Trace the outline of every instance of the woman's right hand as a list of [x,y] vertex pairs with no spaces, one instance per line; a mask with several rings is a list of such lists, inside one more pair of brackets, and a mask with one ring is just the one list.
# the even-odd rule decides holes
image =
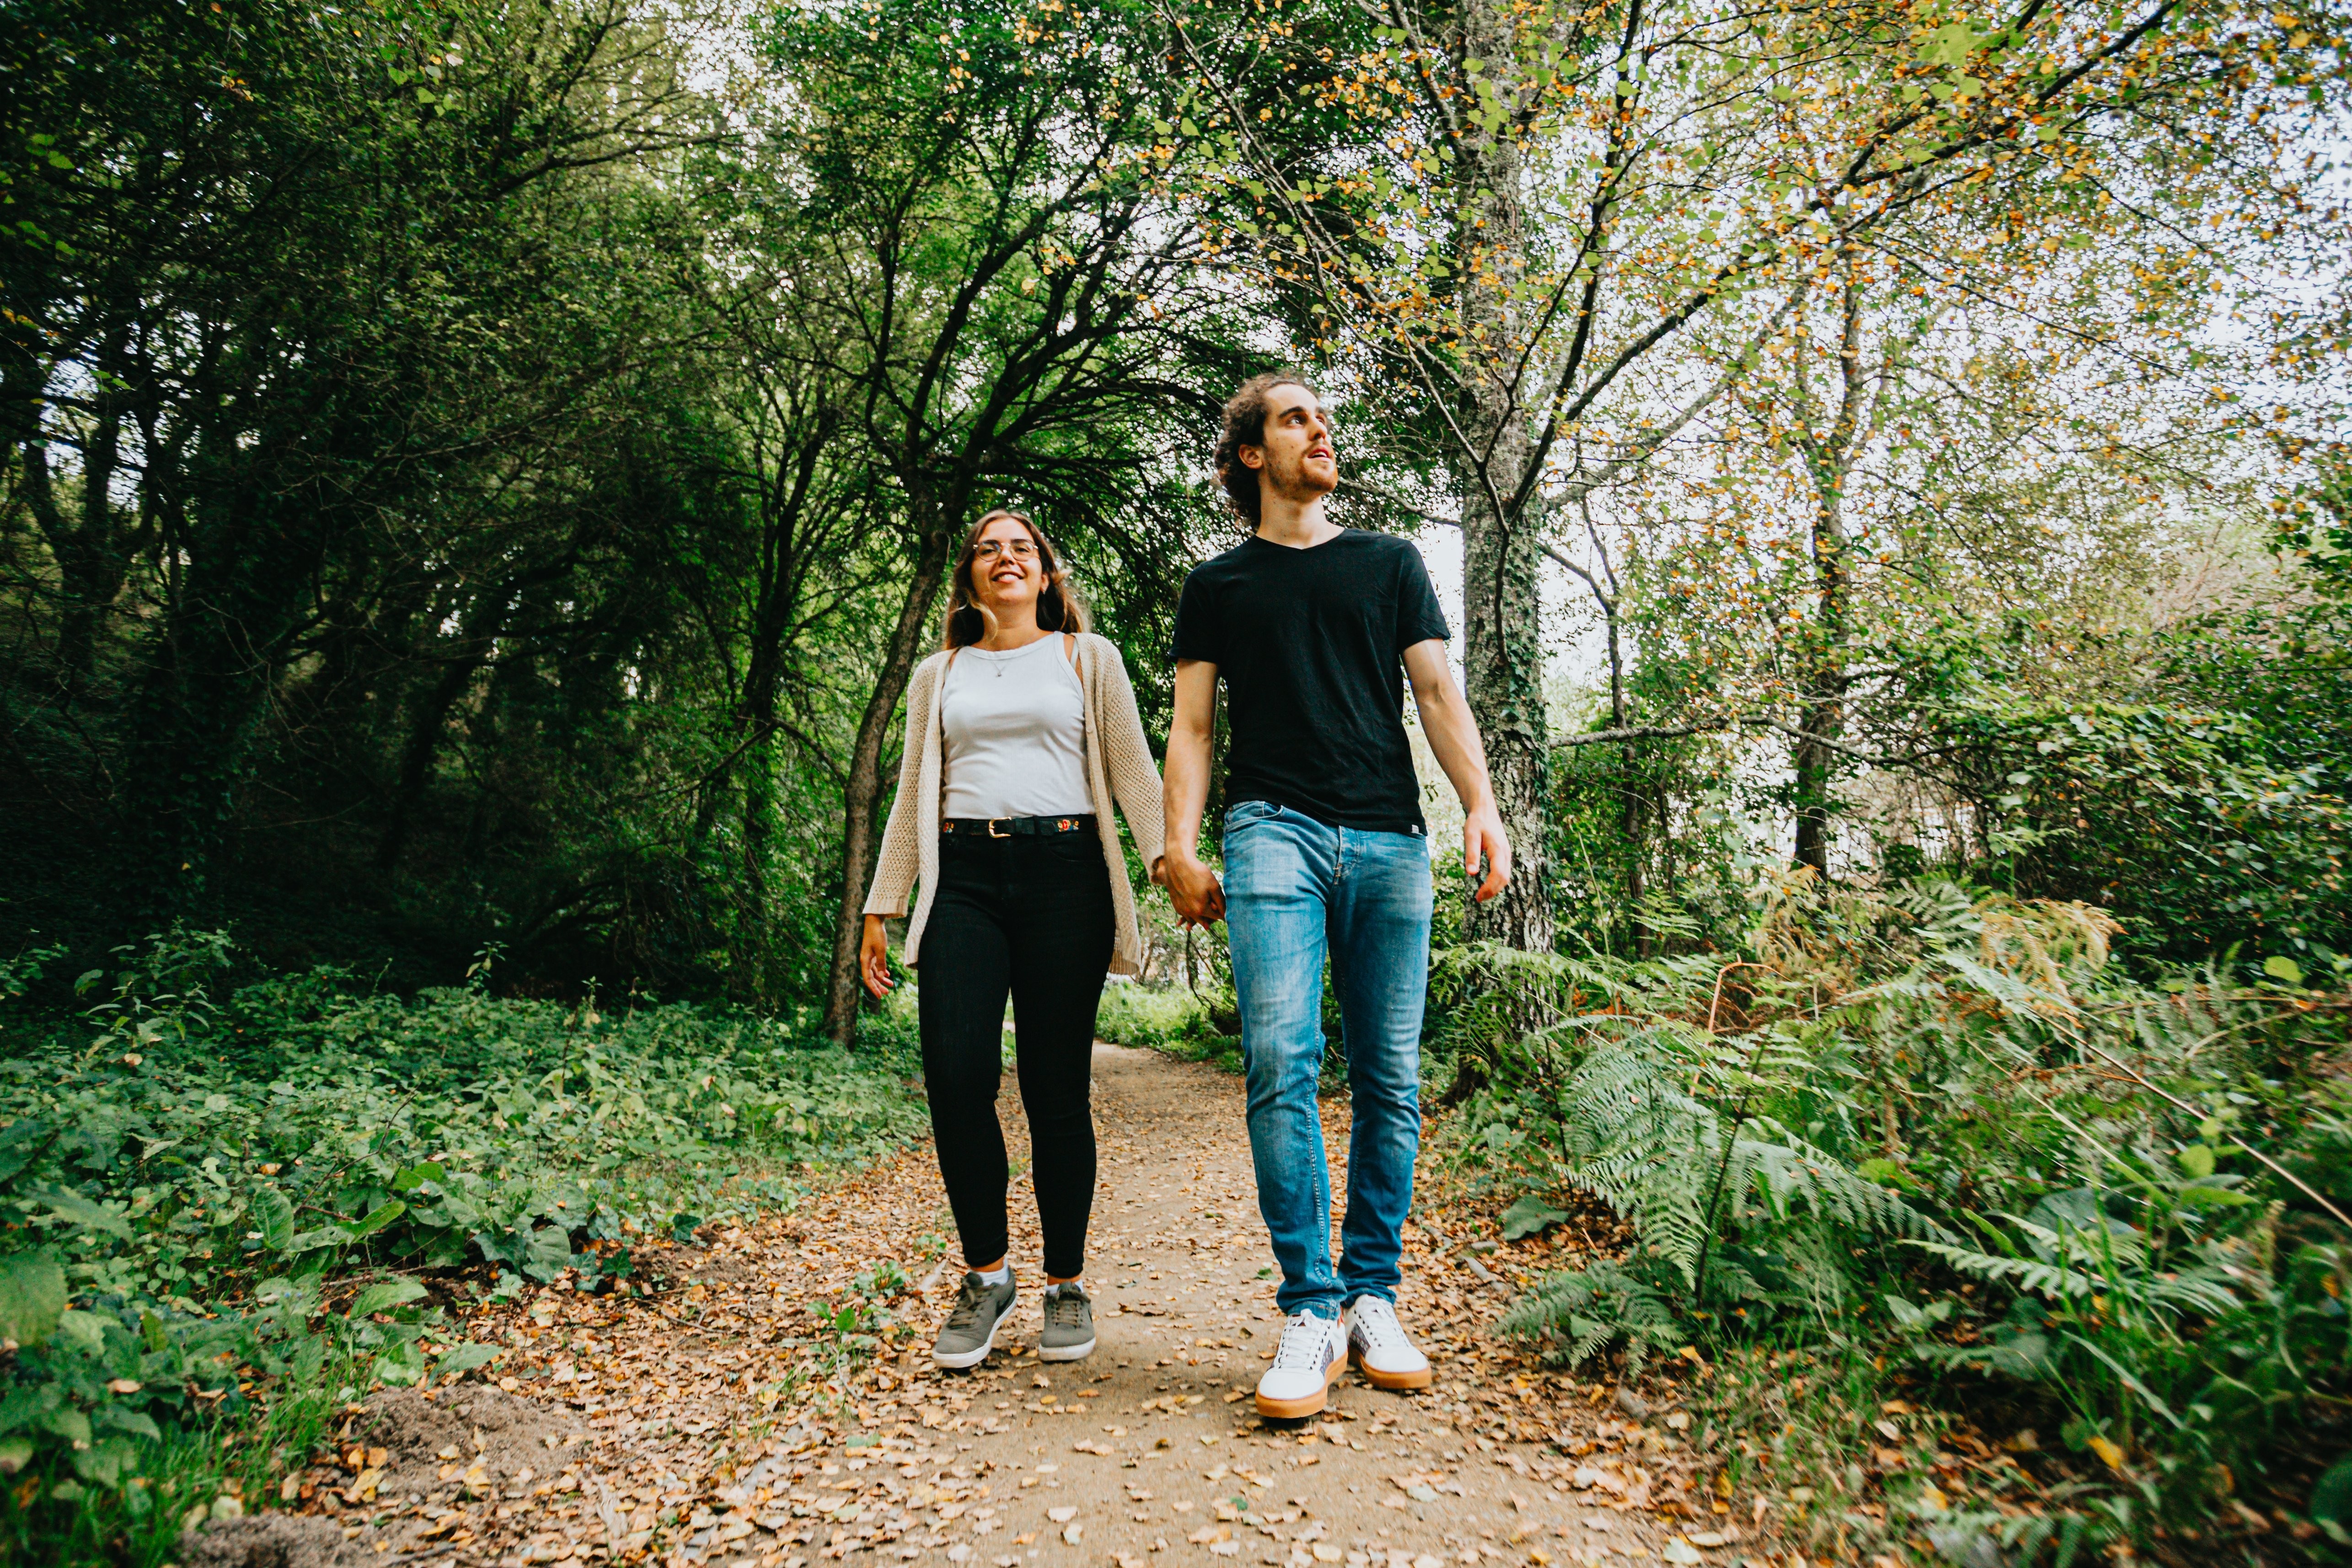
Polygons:
[[887,933],[884,917],[868,914],[864,918],[860,959],[861,977],[867,990],[878,999],[886,998],[894,985],[888,970]]

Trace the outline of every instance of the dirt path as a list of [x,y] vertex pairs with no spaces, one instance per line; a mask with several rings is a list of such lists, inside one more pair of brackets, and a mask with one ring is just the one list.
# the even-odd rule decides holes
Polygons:
[[[1013,1250],[1024,1303],[987,1364],[964,1375],[933,1372],[926,1349],[961,1276],[937,1172],[926,1145],[827,1196],[788,1221],[729,1234],[688,1261],[691,1286],[639,1304],[552,1291],[474,1323],[473,1337],[513,1343],[494,1391],[474,1385],[394,1396],[349,1427],[350,1458],[379,1469],[371,1498],[350,1466],[315,1470],[307,1496],[370,1555],[437,1550],[483,1564],[601,1559],[694,1568],[814,1568],[849,1557],[1006,1568],[1140,1568],[1149,1561],[1402,1568],[1638,1560],[1735,1564],[1747,1549],[1663,1407],[1636,1422],[1613,1389],[1543,1370],[1488,1332],[1511,1293],[1494,1275],[1538,1266],[1541,1243],[1475,1256],[1462,1248],[1494,1230],[1475,1205],[1409,1226],[1401,1314],[1437,1365],[1435,1387],[1415,1396],[1381,1393],[1349,1375],[1322,1419],[1264,1424],[1247,1396],[1279,1333],[1269,1250],[1257,1213],[1238,1082],[1208,1068],[1106,1044],[1095,1059],[1102,1174],[1087,1270],[1101,1343],[1087,1362],[1039,1366],[1035,1214],[1025,1180],[1015,1181]],[[846,1300],[888,1291],[887,1261],[919,1280],[887,1303],[920,1334],[906,1351],[844,1373],[836,1336],[815,1327]],[[569,1429],[510,1420],[521,1445],[485,1440],[499,1390]],[[1345,1101],[1326,1103],[1336,1194],[1344,1191]],[[1004,1123],[1019,1157],[1021,1122],[1007,1075]]]

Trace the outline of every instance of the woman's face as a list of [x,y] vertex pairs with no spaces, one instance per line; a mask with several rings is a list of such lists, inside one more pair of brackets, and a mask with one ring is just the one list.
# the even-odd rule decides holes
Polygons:
[[1043,587],[1043,565],[1038,557],[1035,542],[1028,528],[1014,519],[1002,517],[988,524],[976,546],[971,570],[975,599],[999,618],[1034,604]]

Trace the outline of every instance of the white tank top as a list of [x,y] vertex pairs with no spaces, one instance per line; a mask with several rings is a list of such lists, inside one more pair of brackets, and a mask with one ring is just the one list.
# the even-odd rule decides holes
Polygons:
[[955,653],[948,670],[941,702],[944,750],[942,816],[954,819],[1079,815],[1094,811],[1085,768],[1085,702],[1083,687],[1059,634],[1049,634],[1016,651],[992,652],[967,645]]

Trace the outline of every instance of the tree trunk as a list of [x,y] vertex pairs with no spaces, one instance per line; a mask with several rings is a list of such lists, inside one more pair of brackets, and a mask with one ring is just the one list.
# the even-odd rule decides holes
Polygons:
[[[1630,925],[1637,956],[1649,956],[1649,934],[1639,909],[1645,894],[1643,833],[1644,800],[1641,785],[1638,743],[1629,740],[1621,746],[1620,829],[1626,857],[1626,888]],[[1612,596],[1600,601],[1603,615],[1609,664],[1611,728],[1622,730],[1628,724],[1618,598]]]
[[1839,357],[1841,393],[1836,419],[1826,436],[1803,443],[1816,502],[1810,542],[1817,616],[1807,678],[1806,704],[1793,756],[1795,832],[1794,862],[1827,880],[1832,797],[1833,744],[1843,729],[1849,579],[1843,511],[1843,487],[1865,430],[1863,410],[1867,386],[1861,365],[1862,289],[1850,269],[1843,294]]
[[[1531,455],[1527,411],[1520,405],[1517,361],[1506,351],[1466,368],[1472,391],[1460,415],[1471,448],[1456,465],[1465,533],[1465,672],[1467,700],[1483,735],[1499,814],[1514,852],[1514,879],[1501,896],[1469,909],[1469,934],[1531,951],[1549,951],[1554,943],[1546,851],[1549,780],[1536,550],[1531,531],[1538,515],[1533,495],[1516,517],[1507,513]],[[1461,276],[1467,340],[1504,347],[1522,340],[1511,298],[1479,279],[1517,267],[1525,253],[1521,154],[1507,129],[1500,132],[1473,131],[1463,138]],[[1505,58],[1514,51],[1512,18],[1496,0],[1472,0],[1463,15],[1463,52],[1469,57]]]
[[877,684],[861,720],[845,788],[843,886],[823,1030],[829,1040],[845,1049],[854,1045],[861,987],[857,974],[865,898],[878,846],[883,781],[881,756],[947,570],[950,540],[940,512],[922,507],[917,514],[922,527],[916,559]]

